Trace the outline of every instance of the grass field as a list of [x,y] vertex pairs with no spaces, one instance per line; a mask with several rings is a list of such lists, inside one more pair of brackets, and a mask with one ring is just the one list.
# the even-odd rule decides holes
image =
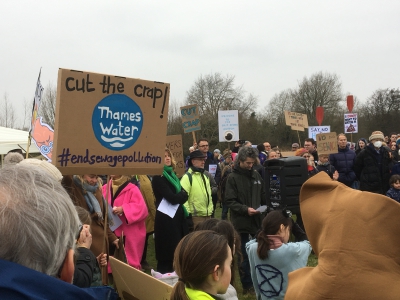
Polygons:
[[[157,263],[155,256],[154,243],[154,239],[151,237],[149,237],[149,243],[147,251],[147,261],[155,270]],[[243,295],[242,293],[242,289],[241,285],[237,268],[236,267],[235,273],[236,271],[236,288],[238,295],[238,299],[243,299],[256,300],[256,297],[251,295]],[[316,256],[312,254],[311,254],[308,260],[308,266],[315,266],[318,264],[318,260]],[[222,209],[217,204],[216,217],[220,219]],[[146,271],[146,272],[150,274],[150,271]]]

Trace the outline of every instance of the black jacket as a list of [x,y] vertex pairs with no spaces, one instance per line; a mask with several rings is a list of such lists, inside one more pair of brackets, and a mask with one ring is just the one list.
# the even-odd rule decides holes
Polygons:
[[388,152],[383,146],[379,150],[379,155],[372,144],[369,144],[357,155],[354,168],[355,173],[360,182],[360,190],[365,191],[373,192],[383,194],[389,189],[390,167],[391,160]]
[[350,187],[356,179],[355,171],[353,170],[356,157],[356,153],[352,150],[351,151],[347,145],[345,149],[338,148],[338,153],[332,154],[329,157],[330,162],[333,167],[338,171],[339,175],[338,181],[341,182]]
[[156,199],[156,207],[158,207],[163,198],[164,199],[173,205],[180,204],[173,218],[172,218],[158,210],[156,212],[154,229],[155,239],[155,249],[156,259],[159,261],[170,261],[172,266],[173,257],[175,249],[179,242],[189,231],[187,223],[182,205],[188,200],[188,193],[182,189],[181,192],[177,193],[174,186],[163,176],[157,176],[159,175],[153,177],[152,184],[154,195]]
[[261,228],[261,223],[263,214],[258,214],[251,216],[248,215],[248,207],[252,207],[254,209],[266,204],[266,198],[264,182],[259,173],[254,170],[248,170],[240,168],[236,163],[233,169],[233,171],[228,177],[225,190],[225,199],[226,203],[231,210],[231,220],[236,230],[240,233],[249,233],[253,235]]

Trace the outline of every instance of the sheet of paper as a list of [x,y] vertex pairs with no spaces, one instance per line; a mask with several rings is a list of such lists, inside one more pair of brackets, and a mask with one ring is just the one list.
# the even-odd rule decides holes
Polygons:
[[260,207],[255,210],[258,211],[262,213],[266,211],[267,207],[266,205],[264,205],[260,206]]
[[114,225],[110,226],[112,225],[109,226],[112,231],[115,231],[120,225],[121,227],[122,221],[119,217],[118,215],[112,213],[113,209],[112,210],[111,204],[108,204],[108,209],[111,213],[114,224]]
[[165,214],[166,214],[172,218],[174,217],[179,206],[179,204],[177,204],[173,205],[163,198],[158,207],[157,210]]
[[215,164],[210,164],[209,167],[209,173],[212,174],[212,175],[214,178],[216,173],[217,167],[217,165]]

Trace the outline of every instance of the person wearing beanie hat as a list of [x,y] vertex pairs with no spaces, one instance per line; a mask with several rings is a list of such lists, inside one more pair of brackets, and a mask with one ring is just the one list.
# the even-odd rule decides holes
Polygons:
[[63,177],[60,171],[52,164],[44,160],[41,160],[33,158],[27,158],[29,159],[25,159],[20,162],[22,164],[28,164],[36,166],[44,170],[48,173],[54,178],[58,181],[61,182],[63,178]]
[[15,152],[9,152],[4,158],[4,165],[10,164],[11,165],[16,164],[24,160],[24,158],[22,154]]
[[384,135],[381,131],[374,131],[369,138],[370,143],[366,146],[364,151],[362,151],[357,155],[354,167],[354,171],[360,183],[360,190],[383,194],[389,189],[389,183],[391,164],[391,159],[388,151],[383,147]]

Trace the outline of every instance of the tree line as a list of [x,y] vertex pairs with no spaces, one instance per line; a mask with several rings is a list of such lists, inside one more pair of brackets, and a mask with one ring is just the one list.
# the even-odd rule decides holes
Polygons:
[[[308,130],[298,133],[286,125],[284,117],[285,110],[307,114],[309,126],[317,126],[316,113],[316,108],[321,105],[324,109],[324,119],[322,125],[331,125],[331,131],[338,133],[344,132],[344,113],[348,112],[346,101],[346,95],[343,91],[340,79],[336,74],[319,72],[303,78],[296,87],[286,89],[274,95],[265,107],[260,108],[258,104],[259,99],[251,93],[246,92],[243,86],[235,84],[235,75],[223,75],[219,72],[199,76],[188,90],[185,98],[182,102],[170,101],[168,117],[167,135],[182,134],[185,154],[193,143],[192,134],[184,134],[181,120],[180,107],[186,105],[197,104],[200,112],[201,130],[196,132],[196,138],[204,137],[210,140],[210,150],[217,148],[222,150],[228,147],[228,142],[219,142],[218,129],[218,110],[238,110],[239,120],[239,138],[248,140],[255,144],[267,141],[284,149],[289,149],[293,142],[303,141],[308,135]],[[369,98],[363,103],[355,96],[353,112],[358,113],[358,133],[348,136],[348,140],[357,141],[360,137],[368,138],[371,132],[375,130],[383,131],[387,135],[394,131],[400,132],[396,125],[400,110],[400,92],[399,88],[376,89]],[[16,111],[7,94],[0,101],[0,126],[28,130],[33,103],[25,101],[24,108],[24,114],[18,120]],[[56,96],[56,87],[50,83],[44,89],[39,115],[45,122],[54,128],[54,124]]]

